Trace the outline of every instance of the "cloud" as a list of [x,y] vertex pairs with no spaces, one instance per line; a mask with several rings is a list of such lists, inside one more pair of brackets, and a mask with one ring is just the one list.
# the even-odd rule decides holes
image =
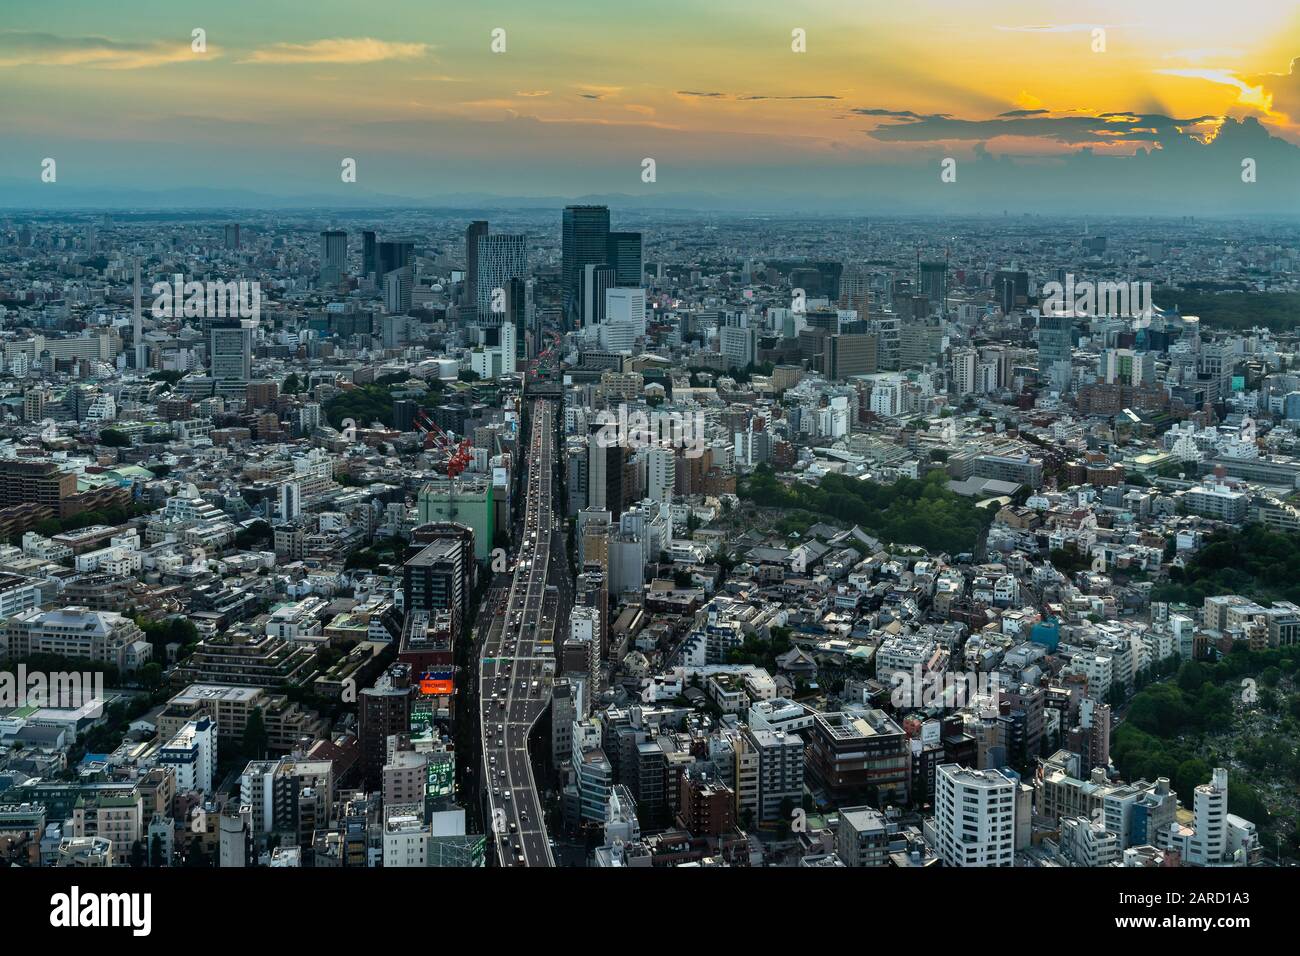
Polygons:
[[0,67],[41,66],[83,66],[102,69],[127,70],[154,67],[177,62],[196,62],[214,57],[217,49],[210,44],[206,53],[192,52],[189,39],[145,42],[122,41],[100,36],[65,37],[47,33],[15,31],[0,31]]
[[525,97],[543,97],[551,95],[552,90],[520,90],[514,95]]
[[1050,110],[1011,110],[989,119],[964,119],[943,115],[923,116],[907,110],[884,110],[860,108],[851,111],[860,115],[893,117],[903,121],[878,125],[866,133],[874,139],[892,142],[936,142],[969,141],[981,143],[1000,137],[1017,137],[1067,145],[1085,145],[1148,142],[1163,144],[1181,138],[1193,138],[1201,125],[1221,122],[1221,117],[1208,115],[1180,118],[1157,114],[1115,111],[1091,115],[1052,115]]
[[677,90],[676,95],[680,97],[727,100],[741,102],[776,101],[830,101],[841,100],[842,96],[831,94],[809,94],[787,95],[757,94],[736,94],[714,91]]
[[1252,86],[1257,85],[1267,91],[1273,110],[1285,115],[1293,121],[1300,120],[1300,56],[1292,59],[1286,73],[1268,73],[1245,76],[1243,81]]
[[1233,71],[1225,69],[1190,68],[1170,68],[1155,70],[1157,74],[1205,80],[1210,82],[1235,88],[1238,92],[1237,103],[1258,109],[1268,113],[1272,111],[1272,97],[1263,89],[1262,85],[1253,85],[1242,80]]
[[1095,29],[1102,28],[1112,28],[1119,25],[1109,24],[1075,24],[1006,26],[1002,25],[994,26],[995,30],[1003,32],[1032,33],[1063,33],[1090,32]]
[[408,60],[426,56],[430,45],[423,43],[393,42],[366,37],[352,38],[323,39],[305,43],[277,43],[254,51],[239,62],[244,63],[267,64],[296,64],[313,63],[360,64],[391,60]]
[[889,117],[913,120],[936,119],[943,119],[948,118],[950,114],[921,114],[908,110],[892,110],[888,109],[859,107],[851,109],[850,112],[858,115],[869,116]]
[[843,98],[837,95],[823,94],[797,95],[763,95],[751,94],[735,97],[741,101],[780,100],[790,101],[807,100],[839,100]]
[[1197,48],[1179,50],[1164,54],[1162,59],[1181,59],[1196,62],[1206,59],[1226,57],[1240,57],[1244,55],[1243,50],[1230,48]]
[[580,91],[578,95],[588,99],[600,100],[609,97],[615,96],[621,92],[623,88],[622,86],[612,86],[592,84],[579,84],[575,88]]

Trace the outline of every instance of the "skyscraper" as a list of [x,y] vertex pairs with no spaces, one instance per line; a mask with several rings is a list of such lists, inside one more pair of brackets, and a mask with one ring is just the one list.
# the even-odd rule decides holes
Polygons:
[[584,266],[581,289],[581,323],[583,328],[592,328],[605,322],[606,291],[615,286],[615,270],[603,263],[592,263]]
[[1040,374],[1046,379],[1050,379],[1054,387],[1061,392],[1068,389],[1071,376],[1070,371],[1073,319],[1070,315],[1041,315],[1039,321],[1038,352],[1038,363]]
[[408,239],[379,241],[376,247],[376,260],[375,269],[377,279],[381,280],[388,273],[407,266],[413,266],[414,260],[414,240]]
[[919,263],[918,285],[920,293],[928,297],[929,303],[943,313],[947,287],[947,261],[924,261]]
[[488,235],[489,225],[487,221],[477,220],[470,223],[466,230],[465,237],[466,276],[465,281],[465,302],[478,304],[477,287],[479,271],[479,241]]
[[363,242],[363,254],[362,275],[369,278],[377,271],[377,249],[376,232],[372,230],[367,230],[362,232]]
[[242,390],[251,377],[252,324],[237,318],[212,319],[209,328],[209,362],[211,374],[218,387],[237,385]]
[[564,208],[562,224],[562,298],[565,326],[569,329],[576,328],[583,313],[583,286],[584,268],[590,264],[606,264],[608,255],[609,211],[607,206],[574,205]]
[[477,239],[475,302],[480,320],[493,315],[493,299],[497,289],[505,290],[511,279],[525,278],[527,274],[527,255],[525,237],[521,235],[485,234]]
[[641,286],[643,282],[642,234],[638,232],[609,232],[607,242],[607,263],[614,269],[614,285],[622,287],[634,287]]
[[348,241],[346,232],[341,230],[329,230],[321,232],[320,274],[322,285],[337,285],[346,268],[347,250]]
[[944,764],[937,767],[934,810],[935,847],[945,866],[966,867],[1013,866],[1015,845],[1015,783],[996,770],[972,770],[956,764]]

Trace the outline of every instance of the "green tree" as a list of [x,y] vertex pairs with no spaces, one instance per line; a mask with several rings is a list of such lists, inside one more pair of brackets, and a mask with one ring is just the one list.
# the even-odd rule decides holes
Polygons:
[[244,754],[250,759],[260,760],[265,758],[268,742],[268,736],[261,707],[255,707],[249,715],[244,731],[242,742]]

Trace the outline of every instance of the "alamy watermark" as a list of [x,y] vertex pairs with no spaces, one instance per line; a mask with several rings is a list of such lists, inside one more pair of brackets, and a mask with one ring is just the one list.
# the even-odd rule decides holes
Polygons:
[[1064,284],[1054,281],[1043,285],[1042,314],[1049,315],[1079,317],[1089,316],[1110,317],[1151,318],[1153,311],[1151,282],[1093,282],[1089,280],[1076,281],[1073,273],[1067,273]]
[[260,317],[261,291],[258,281],[184,281],[184,275],[174,274],[171,282],[161,281],[154,284],[151,291],[155,297],[151,312],[155,318],[199,318],[232,317],[256,319]]
[[705,448],[705,419],[702,412],[652,411],[648,413],[640,409],[629,411],[627,405],[620,404],[616,413],[606,408],[597,413],[596,421],[600,426],[595,438],[601,448],[618,447],[632,448],[655,447],[683,448],[686,458],[701,458]]
[[105,692],[103,672],[29,671],[24,663],[11,670],[0,671],[0,708],[21,708],[26,707],[76,709],[93,704],[93,713],[89,716],[98,716],[102,709]]
[[972,705],[978,698],[995,698],[1000,685],[988,672],[974,672],[923,671],[918,664],[911,671],[896,671],[891,676],[891,704],[897,709],[916,708],[939,708],[958,709]]

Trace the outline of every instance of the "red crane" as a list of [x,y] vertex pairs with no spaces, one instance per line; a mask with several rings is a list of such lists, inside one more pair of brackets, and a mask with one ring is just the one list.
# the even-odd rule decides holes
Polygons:
[[445,470],[448,477],[456,478],[465,470],[471,459],[472,443],[467,437],[457,442],[422,410],[416,416],[414,423],[424,437],[424,448],[429,449],[436,449],[446,454]]

